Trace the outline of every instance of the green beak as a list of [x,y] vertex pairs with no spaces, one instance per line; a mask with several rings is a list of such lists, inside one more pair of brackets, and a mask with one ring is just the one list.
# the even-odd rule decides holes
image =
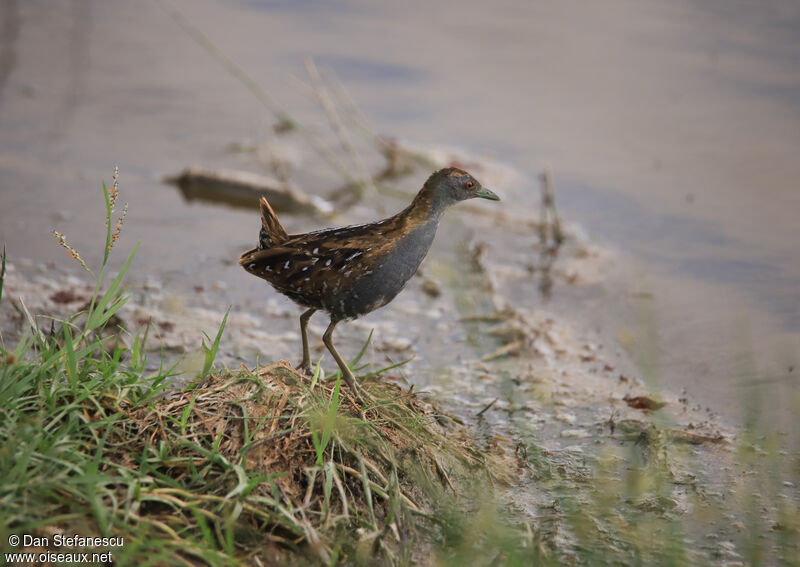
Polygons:
[[500,201],[500,198],[493,192],[486,188],[481,186],[481,188],[475,193],[475,197],[483,198],[489,200]]

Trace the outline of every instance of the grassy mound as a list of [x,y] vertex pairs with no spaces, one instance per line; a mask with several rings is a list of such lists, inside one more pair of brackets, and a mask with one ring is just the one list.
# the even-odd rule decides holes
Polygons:
[[[372,402],[358,404],[339,390],[338,382],[312,384],[283,361],[253,373],[245,368],[233,373],[210,376],[204,384],[134,412],[123,437],[137,440],[125,448],[139,454],[158,446],[157,477],[164,479],[159,489],[172,496],[148,509],[150,514],[164,513],[164,523],[197,523],[201,533],[204,522],[215,527],[204,531],[207,542],[225,548],[231,539],[237,545],[228,551],[240,556],[265,552],[276,559],[288,553],[329,562],[342,553],[364,559],[377,556],[397,557],[421,550],[431,539],[432,518],[438,502],[447,501],[442,494],[476,474],[483,474],[483,461],[471,447],[465,430],[417,397],[375,378],[361,383]],[[112,457],[126,459],[124,452]]]
[[248,369],[209,375],[202,383],[181,391],[166,387],[162,376],[146,381],[125,370],[117,354],[108,355],[100,348],[74,366],[64,365],[64,346],[51,342],[37,363],[18,362],[10,354],[0,372],[0,392],[3,408],[0,429],[4,449],[0,455],[0,500],[6,513],[3,541],[12,533],[29,533],[44,538],[60,532],[124,537],[125,545],[112,551],[117,561],[149,558],[156,564],[228,563],[254,560],[263,564],[362,562],[382,558],[389,562],[430,561],[431,544],[442,538],[440,510],[475,477],[486,478],[484,462],[471,446],[465,429],[413,394],[375,378],[362,381],[368,402],[357,402],[340,390],[338,381],[311,382],[283,362],[252,372]]

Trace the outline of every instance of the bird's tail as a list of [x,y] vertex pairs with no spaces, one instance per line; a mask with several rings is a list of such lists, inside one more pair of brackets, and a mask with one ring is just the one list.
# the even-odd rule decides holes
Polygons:
[[289,237],[279,220],[277,216],[265,198],[261,196],[260,203],[260,207],[262,219],[262,227],[259,234],[258,250],[263,250],[271,248],[285,241]]

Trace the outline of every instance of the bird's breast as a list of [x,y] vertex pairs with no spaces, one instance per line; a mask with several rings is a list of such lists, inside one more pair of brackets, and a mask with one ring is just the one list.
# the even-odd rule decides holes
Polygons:
[[416,271],[429,250],[436,232],[437,224],[432,222],[413,229],[401,238],[383,254],[374,258],[372,263],[353,283],[348,290],[343,290],[340,296],[334,299],[332,306],[340,318],[350,318],[365,314],[389,303],[403,288]]

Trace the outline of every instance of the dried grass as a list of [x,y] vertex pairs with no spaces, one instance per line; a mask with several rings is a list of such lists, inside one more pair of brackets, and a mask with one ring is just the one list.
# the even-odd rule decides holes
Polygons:
[[485,462],[475,449],[465,428],[440,414],[435,405],[380,379],[366,378],[361,383],[371,402],[361,408],[353,398],[346,398],[336,412],[332,437],[320,466],[311,431],[321,429],[335,386],[327,382],[312,385],[284,361],[253,372],[243,367],[234,373],[211,375],[201,386],[174,394],[146,408],[132,410],[128,424],[134,430],[125,432],[125,449],[110,456],[124,466],[130,466],[130,454],[148,454],[162,485],[174,484],[182,488],[168,506],[155,506],[147,512],[164,514],[163,522],[174,523],[176,510],[189,511],[224,526],[226,506],[240,507],[236,520],[237,555],[257,553],[265,537],[281,550],[328,561],[339,552],[396,557],[404,556],[435,539],[434,518],[437,508],[457,490],[467,490],[472,480],[489,478]]

